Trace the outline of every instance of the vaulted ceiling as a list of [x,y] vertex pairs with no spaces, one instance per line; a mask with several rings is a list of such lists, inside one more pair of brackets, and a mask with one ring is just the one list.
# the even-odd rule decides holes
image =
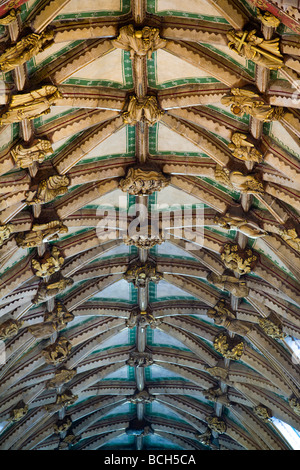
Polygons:
[[0,395],[0,450],[184,449],[189,450],[287,450],[299,448],[300,414],[299,362],[300,312],[300,145],[300,13],[296,7],[259,0],[75,0],[0,1],[0,91],[0,336],[1,340]]

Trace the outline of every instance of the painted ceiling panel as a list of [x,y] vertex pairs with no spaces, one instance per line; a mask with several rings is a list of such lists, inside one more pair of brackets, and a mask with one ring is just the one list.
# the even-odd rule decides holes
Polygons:
[[[267,1],[261,13],[255,0],[192,0],[184,3],[178,0],[63,0],[32,0],[18,3],[20,11],[6,9],[0,14],[1,42],[0,68],[4,86],[0,98],[0,344],[5,354],[0,369],[0,450],[299,450],[300,231],[299,98],[300,13]],[[233,30],[235,43],[230,42],[229,31]]]

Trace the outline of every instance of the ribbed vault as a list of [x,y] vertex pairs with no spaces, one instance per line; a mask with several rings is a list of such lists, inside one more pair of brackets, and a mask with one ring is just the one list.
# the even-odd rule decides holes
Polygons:
[[[17,0],[0,4],[0,66],[2,83],[0,117],[0,329],[2,351],[0,373],[0,450],[186,449],[191,450],[292,450],[300,430],[299,344],[300,332],[300,146],[300,11],[296,8],[258,0],[191,0],[184,5],[180,0],[85,0]],[[288,424],[289,436],[281,431]]]

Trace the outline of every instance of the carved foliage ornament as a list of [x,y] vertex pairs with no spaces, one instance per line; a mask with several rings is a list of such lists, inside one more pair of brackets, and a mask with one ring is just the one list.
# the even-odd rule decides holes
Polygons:
[[22,144],[18,144],[11,150],[11,154],[16,164],[20,168],[27,168],[31,167],[34,162],[40,163],[44,161],[45,157],[50,155],[53,153],[53,149],[49,140],[43,139],[36,139],[30,147],[25,146]]
[[236,244],[231,244],[229,243],[224,245],[224,250],[221,255],[221,258],[227,268],[232,270],[237,273],[241,275],[249,273],[253,270],[258,259],[257,254],[256,256],[250,248],[243,250],[239,249],[241,248]]
[[272,417],[273,416],[271,410],[263,405],[257,405],[257,406],[253,408],[253,410],[256,416],[260,418],[263,422],[268,422]]
[[223,333],[219,333],[221,334],[217,335],[214,341],[214,348],[224,357],[228,359],[234,360],[238,360],[242,357],[244,350],[244,344],[242,341],[238,342],[235,340],[233,340]]
[[156,245],[159,244],[163,243],[165,241],[163,237],[159,234],[150,235],[143,235],[135,234],[135,235],[124,237],[123,240],[124,244],[131,246],[133,245],[141,249],[146,249],[146,250],[150,249]]
[[159,171],[152,169],[134,168],[130,168],[127,173],[126,178],[122,179],[119,184],[121,190],[128,193],[132,195],[149,195],[154,192],[159,191],[168,185],[170,179],[164,175]]
[[43,115],[50,113],[50,107],[56,100],[62,96],[55,85],[46,85],[41,88],[27,93],[22,93],[12,96],[11,100],[4,110],[4,111],[0,116],[0,125],[5,125],[10,124],[28,119],[31,120]]
[[221,98],[221,103],[228,106],[231,106],[231,112],[238,116],[243,116],[244,114],[248,114],[253,117],[261,121],[266,122],[276,121],[281,119],[285,113],[284,109],[281,107],[276,107],[266,104],[262,99],[259,94],[252,91],[246,89],[232,88],[231,90],[231,94],[225,96]]
[[295,228],[290,228],[288,229],[280,229],[278,233],[283,240],[296,251],[300,252],[300,237],[297,232]]
[[228,47],[239,55],[263,67],[273,70],[279,70],[283,65],[283,57],[280,51],[280,39],[278,38],[267,40],[257,35],[257,31],[254,29],[250,31],[238,30],[240,31],[231,30],[227,33],[228,43]]
[[153,51],[161,48],[165,46],[167,42],[166,40],[160,38],[159,31],[157,28],[153,28],[146,26],[140,30],[135,30],[134,26],[131,24],[120,28],[120,29],[118,38],[112,41],[114,47],[120,48],[125,50],[130,51],[130,58],[133,59],[135,55],[142,57],[147,56],[148,60],[152,58]]

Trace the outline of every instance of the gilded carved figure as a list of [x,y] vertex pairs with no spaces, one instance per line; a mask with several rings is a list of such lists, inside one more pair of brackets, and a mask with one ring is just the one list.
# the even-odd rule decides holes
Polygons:
[[282,328],[282,324],[280,320],[275,314],[271,313],[267,318],[260,318],[259,321],[259,325],[268,336],[274,339],[281,340],[283,340],[286,335],[283,332]]
[[139,403],[143,403],[145,404],[153,402],[155,400],[155,396],[151,395],[150,394],[147,389],[143,389],[142,391],[137,390],[134,394],[133,396],[128,396],[127,399],[130,403],[136,404]]
[[268,27],[270,27],[277,28],[280,24],[280,19],[278,18],[268,11],[264,11],[258,8],[257,9],[257,17],[262,23],[264,25]]
[[50,202],[58,196],[68,193],[68,187],[70,183],[70,179],[64,175],[53,175],[41,181],[38,185],[37,190],[34,191],[30,190],[26,193],[26,201],[27,205],[44,204]]
[[243,217],[235,216],[228,214],[230,213],[226,213],[221,216],[217,215],[214,220],[219,226],[227,230],[237,230],[244,234],[250,238],[259,238],[267,235],[267,232],[260,228],[256,223],[249,220]]
[[289,404],[292,409],[296,414],[300,416],[300,401],[298,397],[292,396],[289,400]]
[[62,407],[66,407],[71,405],[75,403],[77,401],[78,397],[77,395],[73,395],[71,391],[69,390],[65,390],[62,394],[58,394],[55,403],[52,403],[45,406],[46,411],[51,412],[51,413],[59,411]]
[[221,98],[221,103],[227,106],[231,106],[231,112],[238,116],[243,116],[244,114],[248,114],[253,117],[261,121],[266,122],[276,121],[281,119],[285,113],[284,109],[281,107],[277,107],[266,104],[261,98],[259,94],[246,89],[232,88],[231,90],[231,94],[225,96]]
[[155,318],[152,313],[145,311],[134,311],[136,312],[131,312],[130,316],[126,321],[126,326],[129,328],[133,328],[138,325],[142,327],[150,326],[150,328],[155,329],[161,322],[160,320]]
[[212,433],[211,429],[208,428],[205,432],[201,434],[197,434],[196,437],[199,441],[200,442],[204,445],[209,446],[211,443],[212,437]]
[[63,361],[67,358],[71,351],[72,346],[70,342],[64,337],[59,337],[55,343],[51,344],[45,348],[42,352],[47,364],[54,364],[54,365],[58,364]]
[[147,123],[151,126],[160,120],[164,113],[159,107],[157,100],[155,96],[146,96],[142,98],[139,98],[135,96],[131,96],[128,103],[127,108],[122,114],[123,120],[125,124],[133,125],[138,122],[143,121]]
[[229,369],[224,367],[218,366],[214,366],[212,367],[208,366],[204,366],[204,370],[208,372],[209,374],[218,379],[220,379],[227,382],[228,384],[228,379]]
[[151,59],[154,51],[163,47],[166,45],[167,41],[159,37],[159,29],[146,26],[140,30],[136,30],[132,24],[131,24],[120,28],[120,29],[118,38],[112,41],[114,46],[125,50],[130,51],[130,58],[132,59],[136,56],[142,57],[146,55],[148,59]]
[[232,275],[218,275],[212,272],[208,275],[207,280],[223,291],[229,291],[233,295],[240,298],[247,297],[249,293],[249,289],[247,286],[246,282],[239,279]]
[[6,240],[8,240],[13,231],[13,226],[9,224],[3,224],[5,225],[0,225],[0,247],[3,245]]
[[241,342],[237,342],[232,340],[226,334],[222,333],[219,333],[221,334],[217,335],[214,341],[214,348],[224,357],[228,359],[235,360],[239,360],[243,354],[244,350],[244,344],[241,340]]
[[283,65],[283,57],[280,51],[280,39],[278,38],[267,40],[262,37],[257,36],[257,31],[254,29],[250,31],[238,30],[240,31],[231,30],[227,33],[228,43],[228,47],[239,55],[247,59],[252,61],[258,65],[265,67],[271,70],[279,70]]
[[152,169],[134,168],[130,168],[125,178],[121,179],[119,185],[121,190],[128,193],[132,195],[149,195],[154,192],[159,191],[165,187],[169,185],[169,178],[164,175],[159,171]]
[[213,402],[219,403],[226,406],[231,406],[232,402],[228,399],[227,393],[222,392],[221,388],[219,387],[212,387],[204,392],[204,397],[208,400],[215,401]]
[[125,236],[123,239],[124,244],[131,246],[132,245],[136,246],[138,248],[147,250],[153,247],[158,244],[160,244],[164,242],[164,238],[160,235],[141,235],[137,234],[135,235],[129,236]]
[[49,321],[54,322],[57,326],[59,328],[63,328],[66,324],[70,322],[74,319],[74,315],[68,311],[64,305],[59,301],[57,301],[52,311],[50,312],[47,311],[44,317],[44,321],[48,322]]
[[141,287],[146,287],[150,281],[157,283],[163,279],[163,274],[156,271],[156,267],[148,261],[147,263],[143,264],[138,263],[128,268],[126,272],[123,277],[128,282],[132,282],[136,288]]
[[288,229],[280,229],[278,233],[283,240],[296,251],[300,252],[300,237],[297,232],[295,228],[290,228]]
[[63,292],[68,286],[72,286],[74,281],[72,279],[68,278],[61,278],[57,281],[49,281],[48,283],[44,282],[41,283],[35,296],[32,301],[34,304],[38,304],[44,302],[45,302],[51,298]]
[[236,315],[228,308],[224,299],[220,299],[216,305],[212,308],[207,311],[207,316],[214,319],[215,324],[222,326],[232,333],[238,334],[242,336],[246,335],[250,331],[250,327],[248,323],[241,320],[236,319]]
[[33,258],[31,262],[33,271],[36,276],[43,278],[50,276],[56,272],[60,270],[64,262],[64,258],[61,253],[57,247],[53,246],[51,250],[52,251],[48,251],[41,257],[39,259]]
[[263,405],[257,405],[257,406],[253,408],[253,411],[257,417],[258,417],[264,422],[268,422],[272,417],[273,416],[271,410]]
[[45,85],[39,89],[26,93],[20,93],[12,96],[10,101],[0,116],[0,126],[22,121],[26,119],[31,120],[43,115],[50,113],[50,108],[61,95],[56,86],[50,85]]
[[33,57],[42,52],[52,45],[54,36],[54,31],[50,30],[46,30],[40,34],[32,33],[27,36],[22,38],[15,44],[9,47],[4,53],[0,55],[0,71],[5,72],[11,71],[17,67],[22,65]]
[[264,187],[259,174],[255,173],[250,173],[246,175],[239,171],[231,171],[218,165],[217,165],[215,169],[215,178],[217,181],[235,191],[251,194],[260,193],[264,192]]
[[15,162],[18,167],[23,169],[31,167],[34,162],[40,163],[44,161],[45,157],[51,155],[53,151],[51,144],[48,140],[44,139],[36,139],[30,147],[25,146],[21,144],[16,145],[11,151],[11,154]]
[[19,247],[30,248],[39,246],[43,243],[50,241],[55,240],[59,238],[59,234],[68,233],[68,227],[64,225],[60,220],[54,220],[47,223],[41,224],[33,224],[31,230],[32,231],[20,233],[15,237],[16,242]]
[[208,425],[211,430],[221,434],[226,432],[227,428],[227,426],[224,420],[223,419],[216,416],[209,416],[206,421]]
[[237,132],[232,135],[230,144],[228,144],[228,147],[231,151],[234,157],[240,160],[246,161],[250,161],[259,163],[263,160],[263,156],[261,152],[258,151],[252,143],[247,140],[247,135]]
[[[48,389],[54,388],[58,388],[68,382],[76,375],[76,371],[75,369],[71,370],[64,368],[55,371],[55,376],[47,382],[46,387]],[[72,393],[71,393],[70,397],[73,397]]]
[[67,417],[62,420],[59,420],[54,426],[54,432],[55,434],[59,434],[65,432],[71,427],[72,423],[71,419],[68,417]]
[[149,366],[153,364],[153,360],[151,355],[150,353],[134,351],[130,353],[130,357],[129,358],[126,362],[127,365],[134,367],[145,367]]
[[10,417],[9,421],[13,422],[17,422],[21,420],[24,416],[25,417],[28,412],[29,408],[27,404],[24,403],[24,401],[20,401],[11,411],[10,413]]
[[23,323],[24,322],[16,320],[10,319],[8,319],[0,325],[0,338],[1,340],[5,340],[14,337],[19,331]]
[[237,273],[241,275],[251,272],[257,262],[258,258],[251,249],[247,248],[245,250],[241,250],[237,244],[228,244],[230,243],[224,245],[224,250],[221,254],[221,258],[227,268],[232,270]]
[[13,8],[9,11],[9,13],[8,14],[1,18],[0,19],[0,25],[6,26],[15,21],[16,21],[17,17],[17,16],[20,12],[20,10],[18,8],[17,10]]

